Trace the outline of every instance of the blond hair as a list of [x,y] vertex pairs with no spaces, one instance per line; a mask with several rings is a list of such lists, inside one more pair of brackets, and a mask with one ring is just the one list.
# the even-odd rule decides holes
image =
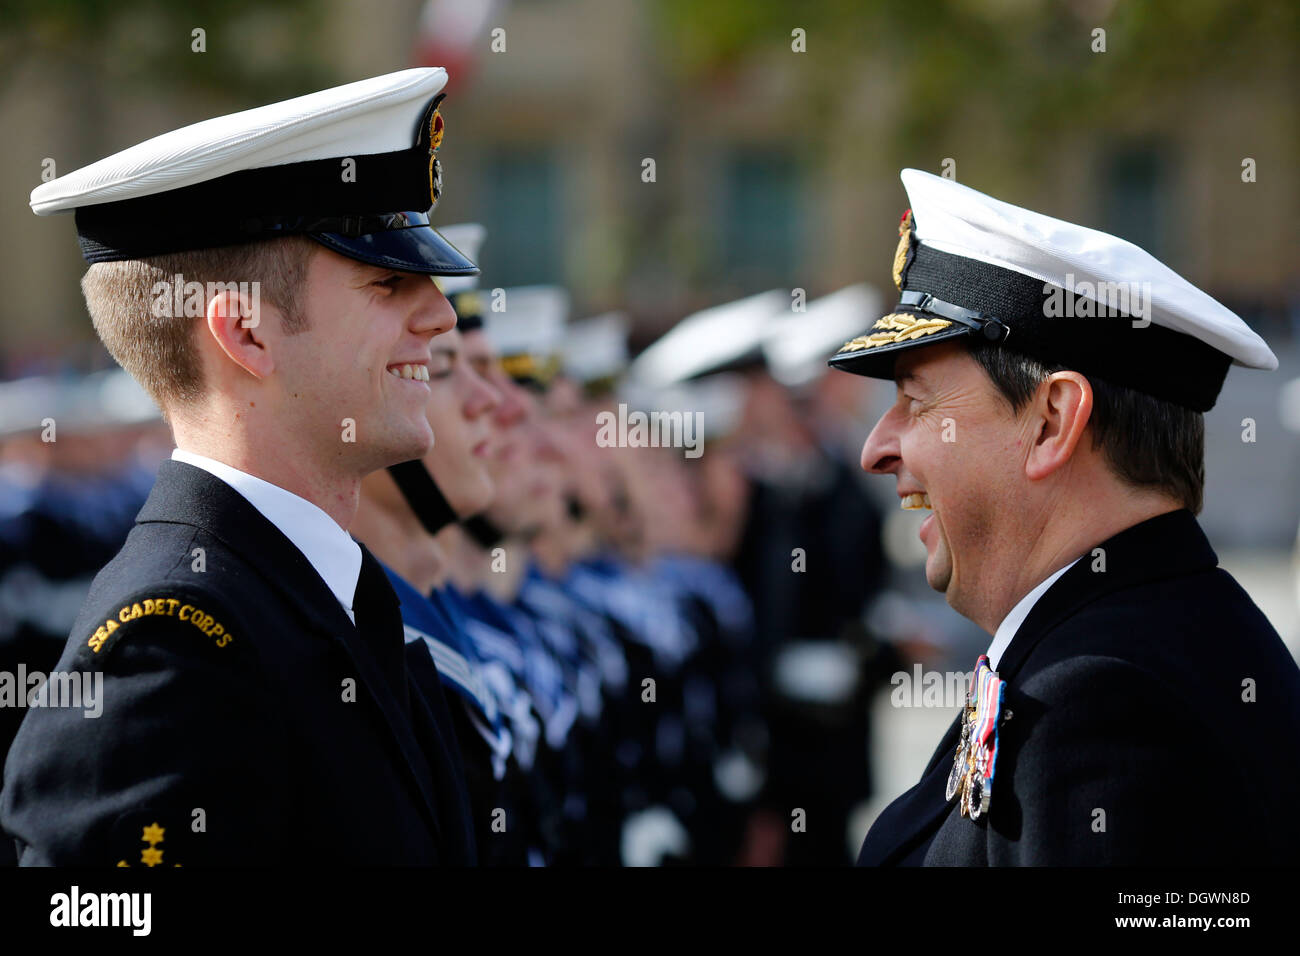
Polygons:
[[[158,307],[161,288],[171,289],[181,276],[185,283],[211,284],[258,283],[261,297],[276,307],[283,316],[283,330],[292,335],[308,327],[300,302],[311,255],[320,246],[304,236],[289,236],[245,244],[166,254],[135,260],[93,263],[80,284],[94,328],[113,358],[134,377],[166,413],[170,409],[194,402],[203,392],[203,383],[194,330],[201,318],[190,310],[178,316]],[[165,302],[172,301],[168,290]]]

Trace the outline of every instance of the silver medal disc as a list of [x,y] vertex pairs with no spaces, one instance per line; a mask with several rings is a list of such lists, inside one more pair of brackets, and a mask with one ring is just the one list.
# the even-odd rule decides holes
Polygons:
[[957,793],[966,768],[965,750],[961,747],[955,757],[953,766],[948,779],[945,794],[945,801],[951,801]]

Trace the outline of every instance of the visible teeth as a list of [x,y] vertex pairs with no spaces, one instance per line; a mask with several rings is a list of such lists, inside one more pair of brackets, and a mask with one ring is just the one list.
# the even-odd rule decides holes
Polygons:
[[398,378],[428,382],[430,380],[427,366],[419,365],[404,364],[400,366],[395,366],[388,368],[389,372]]
[[927,493],[913,493],[904,497],[901,502],[901,506],[903,510],[918,510],[923,509],[932,510],[932,506]]

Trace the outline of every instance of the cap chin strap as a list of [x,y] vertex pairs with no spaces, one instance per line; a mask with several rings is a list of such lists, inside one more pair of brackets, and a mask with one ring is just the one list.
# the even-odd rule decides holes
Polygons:
[[899,304],[936,315],[969,327],[991,342],[1000,343],[1006,340],[1010,333],[1009,327],[997,318],[938,299],[929,293],[917,291],[905,291],[901,295]]
[[457,521],[458,517],[422,461],[415,460],[389,466],[388,470],[407,502],[425,530],[431,534],[436,534],[447,526]]
[[458,522],[476,543],[485,550],[496,546],[506,536],[493,522],[481,515],[470,516],[462,520],[453,509],[422,461],[414,460],[390,466],[388,470],[408,504],[425,530],[431,534],[436,534],[444,528]]
[[461,523],[462,527],[477,544],[485,550],[491,549],[502,541],[505,536],[503,531],[483,515],[477,515],[464,519]]

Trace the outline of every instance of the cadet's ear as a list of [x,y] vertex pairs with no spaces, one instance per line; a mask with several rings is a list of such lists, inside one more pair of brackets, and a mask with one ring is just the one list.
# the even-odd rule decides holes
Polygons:
[[258,379],[264,378],[274,370],[274,361],[267,346],[260,303],[236,290],[221,290],[208,300],[206,314],[208,330],[222,350],[233,362]]
[[1073,371],[1058,371],[1050,374],[1039,387],[1032,402],[1030,413],[1038,417],[1039,427],[1025,464],[1025,474],[1031,480],[1039,480],[1048,476],[1063,466],[1071,459],[1091,417],[1093,398],[1091,386],[1085,376]]

